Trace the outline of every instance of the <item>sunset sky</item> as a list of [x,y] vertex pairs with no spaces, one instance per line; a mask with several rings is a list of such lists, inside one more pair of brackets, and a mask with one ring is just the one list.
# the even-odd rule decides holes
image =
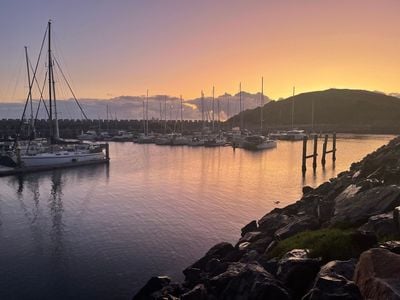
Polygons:
[[301,92],[331,88],[356,88],[398,93],[400,80],[400,0],[256,0],[144,0],[140,1],[130,0],[67,0],[0,0],[0,101],[24,99],[26,92],[24,46],[28,45],[33,61],[37,54],[48,19],[53,20],[56,51],[64,62],[71,77],[77,96],[85,98],[108,98],[124,95],[144,95],[148,88],[152,94],[182,95],[186,98],[198,97],[202,88],[207,95],[211,93],[212,85],[216,85],[216,94],[237,93],[240,80],[244,91],[257,92],[260,88],[260,77],[264,76],[265,94],[273,98],[290,96],[293,84]]

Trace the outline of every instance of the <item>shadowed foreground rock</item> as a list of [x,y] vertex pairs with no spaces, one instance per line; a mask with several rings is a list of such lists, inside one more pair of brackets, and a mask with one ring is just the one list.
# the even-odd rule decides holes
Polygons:
[[347,261],[331,261],[322,267],[317,276],[313,287],[303,299],[308,300],[327,299],[325,300],[336,299],[362,299],[361,294],[356,284],[352,280],[356,264],[356,260],[352,259]]
[[400,255],[393,253],[388,250],[379,248],[375,248],[367,251],[361,255],[355,271],[354,280],[358,286],[364,298],[369,299],[400,299]]
[[[302,198],[294,203],[283,208],[275,208],[257,221],[253,220],[242,228],[239,239],[234,245],[225,242],[215,245],[202,257],[184,270],[185,281],[181,283],[171,283],[170,279],[163,277],[154,277],[138,292],[134,299],[283,299],[348,299],[400,299],[400,207],[400,138],[396,138],[387,145],[368,155],[360,162],[352,164],[350,169],[316,188],[304,187]],[[309,231],[316,231],[322,239],[321,233],[339,231],[343,240],[329,240],[329,245],[318,244],[320,252],[312,252],[318,241],[314,241],[314,245],[300,246],[311,249],[286,249],[282,254],[282,243],[295,241],[302,234],[310,236]],[[378,240],[388,241],[378,245]],[[333,247],[336,251],[329,251]]]

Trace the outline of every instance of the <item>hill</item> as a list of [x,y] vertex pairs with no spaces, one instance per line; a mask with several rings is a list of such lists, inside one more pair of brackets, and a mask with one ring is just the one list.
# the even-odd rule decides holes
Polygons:
[[[330,89],[328,90],[305,93],[277,101],[271,101],[263,106],[263,119],[264,128],[284,128],[291,127],[292,119],[292,110],[294,102],[294,114],[293,119],[295,127],[307,129],[311,129],[312,125],[312,108],[314,105],[314,130],[321,130],[357,131],[374,132],[396,132],[400,127],[400,99],[396,97],[390,96],[384,94],[362,90],[336,89]],[[242,112],[243,122],[246,128],[256,128],[260,126],[260,107]],[[239,114],[226,121],[234,126],[240,124],[241,115]]]

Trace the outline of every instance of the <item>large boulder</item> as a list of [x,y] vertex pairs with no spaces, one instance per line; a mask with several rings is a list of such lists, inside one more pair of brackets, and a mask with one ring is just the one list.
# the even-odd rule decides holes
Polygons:
[[206,300],[207,298],[207,291],[204,285],[202,284],[198,284],[191,290],[181,295],[180,299],[183,300]]
[[396,206],[400,205],[400,187],[395,185],[387,186],[382,186],[370,189],[363,192],[359,192],[361,187],[351,185],[335,199],[334,215],[331,220],[331,224],[344,223],[354,225],[359,224],[368,220],[372,216],[392,211]]
[[290,219],[288,215],[277,212],[271,212],[258,221],[259,227],[258,231],[259,230],[265,233],[266,235],[273,236],[276,230],[285,226],[290,223]]
[[400,255],[393,253],[388,250],[379,248],[374,248],[365,252],[361,255],[354,274],[354,280],[360,289],[362,296],[366,299],[400,299]]
[[229,265],[228,269],[223,273],[209,280],[208,292],[210,293],[218,299],[281,299],[285,300],[290,299],[289,295],[281,283],[265,270],[263,267],[256,263],[238,263],[236,262]]
[[279,261],[278,266],[277,276],[284,284],[284,285],[290,289],[292,295],[295,299],[299,299],[309,291],[313,284],[315,277],[319,271],[321,263],[319,259],[308,258],[308,250],[300,249],[295,249],[285,254],[283,258]]
[[372,232],[378,236],[379,237],[383,237],[394,236],[398,234],[398,231],[395,225],[395,223],[393,219],[393,212],[388,213],[376,215],[369,218],[367,223],[366,223],[357,230],[367,232]]
[[214,258],[221,259],[221,260],[227,256],[231,252],[235,250],[235,249],[232,244],[226,242],[222,242],[215,245],[211,248],[209,250],[205,255],[189,267],[187,268],[193,268],[203,270],[208,262],[212,259]]
[[282,240],[292,236],[298,233],[308,230],[314,230],[319,228],[319,224],[318,220],[314,217],[305,215],[307,216],[296,217],[298,216],[293,216],[287,225],[286,225],[279,229],[275,232],[275,238],[279,240]]
[[258,227],[257,221],[255,220],[252,221],[246,225],[241,229],[241,234],[242,238],[247,232],[257,231]]
[[321,267],[321,269],[317,276],[313,287],[306,296],[303,297],[303,300],[327,300],[340,299],[349,300],[353,299],[356,300],[361,300],[362,298],[361,294],[356,284],[352,280],[356,264],[356,261],[352,259],[347,261],[332,261]]
[[396,254],[400,254],[400,241],[388,241],[381,243],[379,246],[379,248],[386,249]]
[[160,276],[156,277],[152,277],[136,294],[133,298],[133,300],[143,300],[156,299],[157,297],[156,295],[152,295],[156,292],[159,291],[170,284],[171,280],[169,277],[165,276]]

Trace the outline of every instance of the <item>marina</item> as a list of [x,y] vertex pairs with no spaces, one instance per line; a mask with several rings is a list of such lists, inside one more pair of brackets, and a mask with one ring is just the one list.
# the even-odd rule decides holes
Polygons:
[[[286,206],[300,198],[304,184],[314,187],[347,169],[351,163],[359,160],[368,153],[389,141],[393,136],[373,136],[339,135],[340,157],[333,166],[331,160],[327,160],[325,169],[317,168],[316,173],[308,172],[304,178],[301,171],[302,142],[278,141],[278,147],[267,151],[248,151],[226,147],[211,148],[201,147],[163,147],[152,144],[142,144],[110,142],[110,164],[100,164],[75,168],[60,169],[0,178],[2,188],[0,206],[0,239],[2,243],[0,250],[1,267],[0,297],[6,299],[12,295],[17,298],[25,297],[54,299],[83,298],[89,299],[108,298],[129,299],[153,274],[166,274],[178,280],[182,277],[181,270],[202,255],[214,244],[223,241],[233,242],[240,233],[240,229],[251,220],[259,218],[269,210]],[[22,281],[25,289],[19,288]]]

